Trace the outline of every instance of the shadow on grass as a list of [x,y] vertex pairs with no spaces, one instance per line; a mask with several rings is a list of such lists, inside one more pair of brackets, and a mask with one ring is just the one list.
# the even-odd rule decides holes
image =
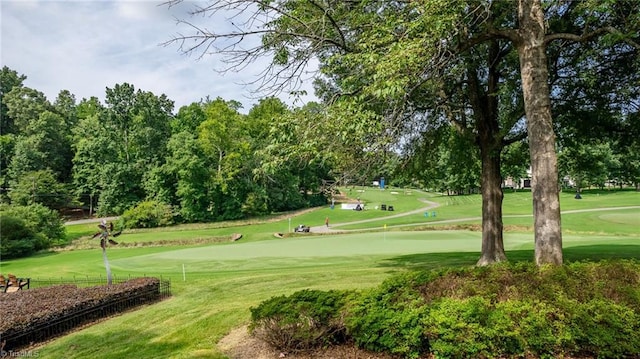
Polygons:
[[[416,270],[426,270],[437,269],[445,267],[457,267],[474,266],[480,257],[480,252],[450,252],[448,253],[428,253],[404,255],[390,258],[380,263],[379,266],[393,268],[404,268]],[[640,260],[640,245],[590,245],[586,246],[577,246],[564,248],[564,262],[587,261],[597,261],[611,259],[631,259]],[[512,262],[518,262],[525,261],[529,262],[534,260],[534,250],[518,250],[516,251],[506,251],[507,259]]]
[[[48,357],[60,356],[58,357],[86,358],[90,357],[111,358],[157,358],[170,357],[183,352],[189,345],[188,341],[182,338],[164,341],[156,340],[162,336],[152,332],[146,333],[132,329],[123,329],[121,330],[107,330],[100,334],[78,332],[65,335],[61,340],[53,342],[42,349],[42,355]],[[95,348],[108,348],[108,351],[97,353]],[[127,345],[133,341],[136,345]]]

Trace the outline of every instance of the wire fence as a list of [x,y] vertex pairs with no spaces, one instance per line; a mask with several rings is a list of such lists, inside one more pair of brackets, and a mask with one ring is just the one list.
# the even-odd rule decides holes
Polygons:
[[[157,285],[149,286],[139,289],[135,293],[117,297],[101,304],[70,311],[61,316],[43,323],[28,325],[22,329],[8,333],[2,333],[2,344],[8,349],[12,350],[47,340],[65,333],[88,323],[120,313],[139,306],[156,302],[171,296],[171,282],[167,279],[160,279]],[[75,277],[71,279],[31,279],[31,288],[73,284],[79,287],[85,287],[107,285],[107,278],[85,277]],[[127,278],[114,278],[113,284],[121,283],[137,277],[129,277]]]
[[[103,285],[107,285],[108,281],[107,277],[97,276],[99,277],[79,276],[75,276],[71,278],[29,278],[29,289],[60,285],[66,285],[70,284],[75,285],[78,287],[89,287]],[[171,281],[160,276],[159,278],[160,284],[160,291],[161,299],[171,295]],[[132,279],[139,278],[138,276],[120,276],[114,275],[112,278],[112,284],[117,284],[125,282]]]

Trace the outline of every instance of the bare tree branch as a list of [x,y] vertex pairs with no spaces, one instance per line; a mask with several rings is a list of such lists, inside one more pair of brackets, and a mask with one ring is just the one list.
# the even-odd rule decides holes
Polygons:
[[[285,62],[271,61],[258,75],[255,81],[251,81],[245,84],[257,86],[256,93],[264,92],[273,95],[289,90],[298,90],[304,81],[312,79],[317,70],[309,70],[310,64],[324,48],[338,49],[342,51],[348,51],[346,39],[339,26],[328,10],[315,1],[307,0],[309,4],[321,12],[320,22],[309,23],[289,12],[278,7],[279,2],[267,3],[257,0],[216,0],[206,6],[197,6],[189,15],[213,16],[217,14],[225,14],[228,23],[234,26],[232,30],[217,32],[196,24],[191,20],[178,19],[176,23],[187,26],[194,34],[185,35],[180,33],[160,45],[168,46],[177,44],[181,52],[187,55],[197,53],[197,60],[202,59],[205,55],[216,54],[221,55],[225,68],[215,70],[223,75],[229,72],[240,72],[253,65],[261,58],[276,58],[278,51],[290,47],[285,50],[291,58]],[[290,20],[293,26],[286,29],[293,31],[280,31],[272,26],[266,26],[275,19]],[[277,47],[265,46],[264,39],[270,37],[283,40]],[[175,6],[184,1],[180,0],[171,0],[162,4],[169,7]],[[246,48],[241,46],[252,43],[257,45]],[[338,36],[327,36],[331,34]],[[242,17],[251,14],[246,18]]]
[[640,43],[637,42],[630,38],[625,36],[618,30],[612,26],[604,26],[606,27],[599,28],[593,31],[579,35],[568,33],[556,33],[545,36],[545,43],[547,44],[555,40],[561,39],[568,40],[576,42],[584,42],[589,41],[593,39],[598,36],[608,33],[622,36],[624,42],[636,49],[640,50]]

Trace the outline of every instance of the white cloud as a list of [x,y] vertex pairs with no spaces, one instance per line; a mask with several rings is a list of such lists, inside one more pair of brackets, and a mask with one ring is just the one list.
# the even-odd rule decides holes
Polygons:
[[[132,83],[136,88],[159,95],[163,93],[176,102],[176,109],[206,97],[241,101],[247,110],[256,102],[250,88],[242,85],[254,81],[267,63],[267,59],[255,63],[239,73],[227,73],[224,77],[213,70],[224,68],[218,56],[206,56],[199,60],[195,57],[181,54],[177,45],[160,46],[177,33],[189,33],[189,28],[176,26],[175,18],[188,18],[206,26],[229,26],[225,20],[208,17],[189,18],[188,11],[192,9],[193,3],[185,2],[173,7],[159,6],[162,1],[40,1],[2,0],[0,4],[1,64],[27,76],[25,85],[43,92],[52,102],[61,90],[68,90],[79,99],[95,96],[104,101],[105,89],[124,82]],[[294,100],[286,94],[281,95],[282,100],[292,105]],[[310,80],[305,87],[311,94]],[[314,96],[308,96],[305,100],[314,100]]]

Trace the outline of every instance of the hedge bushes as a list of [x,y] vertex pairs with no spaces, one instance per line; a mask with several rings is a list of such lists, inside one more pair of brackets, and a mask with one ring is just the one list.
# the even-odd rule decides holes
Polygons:
[[122,215],[120,219],[123,228],[152,228],[166,226],[173,224],[173,215],[171,206],[162,202],[150,200],[141,202],[135,206],[125,211]]
[[25,206],[18,206],[0,205],[0,253],[3,259],[17,258],[27,256],[35,252],[64,242],[65,232],[64,224],[62,220],[56,212],[40,204],[33,204]]
[[[394,354],[407,358],[416,358],[430,354],[445,358],[461,358],[548,357],[567,356],[608,358],[637,356],[640,351],[640,264],[631,260],[593,263],[575,263],[563,266],[539,268],[532,264],[506,264],[489,267],[408,273],[390,278],[377,288],[360,292],[336,292],[302,291],[289,296],[273,298],[252,310],[252,328],[273,345],[284,350],[296,350],[348,340],[365,349]],[[313,331],[317,326],[331,328],[330,333],[342,333],[337,337],[316,337],[321,331]],[[315,338],[302,346],[289,339],[298,335]],[[330,296],[331,301],[319,300]]]
[[312,290],[304,290],[295,293],[289,297],[281,296],[272,298],[264,302],[257,307],[251,309],[252,322],[250,329],[256,336],[275,347],[292,351],[296,351],[320,347],[344,341],[344,326],[341,316],[341,310],[345,302],[345,295],[341,292],[331,291],[327,292]]

